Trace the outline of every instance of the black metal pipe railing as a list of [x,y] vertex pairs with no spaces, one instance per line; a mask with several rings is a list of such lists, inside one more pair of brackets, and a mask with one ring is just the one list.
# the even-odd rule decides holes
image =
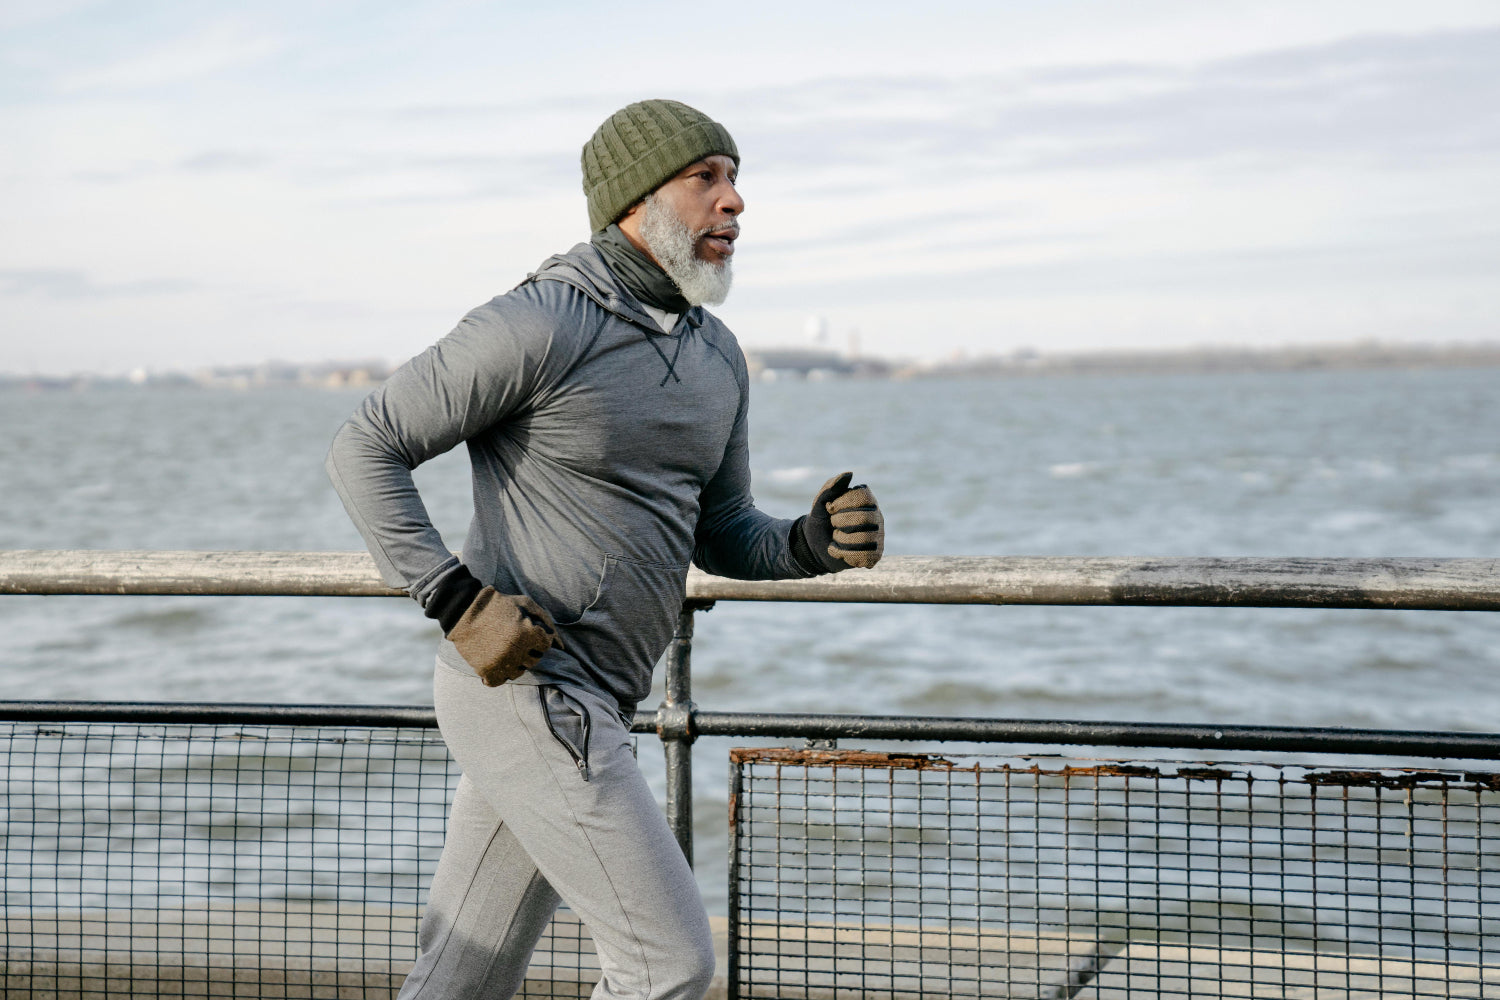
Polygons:
[[[692,742],[700,735],[815,739],[956,740],[990,743],[1032,743],[1340,753],[1397,753],[1425,757],[1494,757],[1500,749],[1500,735],[1073,721],[1044,721],[701,712],[691,700],[691,649],[694,611],[724,600],[879,603],[1185,606],[1500,611],[1500,559],[956,557],[890,556],[873,570],[791,581],[735,581],[690,571],[685,602],[664,661],[666,697],[654,713],[637,713],[632,731],[656,734],[665,744],[668,819],[688,859],[692,862]],[[354,552],[0,551],[0,595],[403,596],[382,582],[368,554]],[[431,710],[348,707],[348,724],[384,724],[385,712],[401,712],[402,725],[434,726]],[[255,706],[263,720],[324,719],[319,709],[302,706]],[[218,721],[243,706],[184,705],[194,721]],[[13,711],[68,713],[84,706],[39,702]]]
[[690,866],[694,863],[693,832],[692,769],[693,718],[697,708],[691,698],[691,647],[694,631],[694,610],[711,606],[687,601],[679,613],[672,641],[664,657],[665,698],[654,715],[643,717],[639,712],[631,731],[644,731],[646,725],[663,741],[664,757],[668,788],[667,811],[668,822]]
[[431,707],[388,705],[328,705],[228,703],[166,703],[67,701],[0,701],[0,722],[73,722],[151,725],[250,725],[438,728],[435,713]]
[[1395,755],[1426,758],[1500,759],[1500,733],[1408,731],[1325,727],[1299,727],[1087,721],[778,713],[694,712],[691,724],[695,735],[823,740],[850,739],[1169,749],[1203,749],[1297,753]]
[[[716,712],[680,707],[667,738],[684,726],[693,740],[700,736],[818,740],[852,739],[1121,748],[1180,749],[1392,756],[1434,759],[1500,760],[1500,733],[1362,729],[1335,727],[1295,727],[1093,721],[736,712]],[[428,707],[384,705],[310,705],[234,703],[152,703],[65,701],[0,701],[0,722],[73,722],[177,725],[196,724],[437,728],[435,713]],[[631,722],[633,734],[662,734],[661,713],[639,711]]]

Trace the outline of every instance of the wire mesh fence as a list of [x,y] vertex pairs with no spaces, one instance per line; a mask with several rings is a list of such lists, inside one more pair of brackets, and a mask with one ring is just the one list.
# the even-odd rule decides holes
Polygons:
[[[730,993],[746,997],[1500,996],[1500,774],[1485,764],[1428,769],[991,757],[952,761],[920,754],[758,749],[731,752]],[[61,722],[0,722],[0,935],[6,997],[391,997],[415,954],[419,913],[441,846],[456,771],[435,729],[413,725]],[[540,943],[522,996],[587,996],[599,972],[587,933],[563,912]]]
[[[435,729],[392,727],[0,722],[0,895],[0,947],[5,959],[3,996],[31,1000],[80,997],[393,997],[416,953],[420,909],[442,846],[447,809],[458,773]],[[591,942],[578,923],[562,912],[538,947],[522,996],[587,996],[598,973]]]
[[1500,773],[1475,769],[1337,768],[1251,763],[1071,760],[1053,757],[968,759],[842,750],[734,750],[731,754],[730,997],[1483,997],[1500,993]]

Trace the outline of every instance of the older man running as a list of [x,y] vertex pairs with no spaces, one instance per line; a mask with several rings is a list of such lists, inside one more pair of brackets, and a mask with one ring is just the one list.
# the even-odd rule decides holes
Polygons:
[[[336,435],[326,463],[335,486],[388,584],[407,590],[445,632],[436,657],[434,699],[442,734],[463,772],[420,932],[420,953],[401,998],[506,998],[520,987],[534,945],[561,898],[589,928],[603,968],[594,998],[701,998],[715,967],[708,922],[693,876],[633,757],[627,729],[682,607],[689,563],[715,574],[744,579],[793,578],[875,565],[883,550],[883,520],[872,493],[845,474],[830,478],[802,518],[778,520],[755,508],[751,497],[747,429],[749,374],[734,335],[702,306],[725,300],[744,202],[736,189],[739,152],[725,127],[682,103],[650,99],[609,116],[583,148],[582,165],[592,239],[544,262],[516,288],[471,311],[449,335],[406,364],[369,396]],[[453,557],[428,517],[410,474],[413,467],[464,442],[472,463],[474,514],[461,559]]]

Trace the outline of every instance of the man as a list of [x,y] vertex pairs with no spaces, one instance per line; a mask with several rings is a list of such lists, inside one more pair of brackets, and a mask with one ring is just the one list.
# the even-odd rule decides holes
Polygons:
[[[735,337],[703,305],[726,297],[743,201],[735,189],[739,152],[725,128],[682,103],[655,99],[630,105],[608,118],[584,147],[581,164],[593,239],[545,262],[518,287],[469,313],[452,333],[392,375],[339,430],[327,459],[330,476],[389,585],[405,588],[442,627],[433,695],[441,731],[463,773],[420,932],[420,954],[401,997],[504,998],[520,987],[533,946],[562,898],[590,930],[603,966],[595,997],[701,998],[714,972],[709,925],[692,874],[634,761],[628,734],[630,719],[672,634],[690,561],[711,573],[746,579],[794,578],[876,564],[883,550],[883,519],[871,493],[844,474],[827,482],[808,514],[794,521],[773,518],[752,506],[747,441],[748,373]],[[473,468],[474,514],[461,562],[443,545],[413,485],[410,469],[462,442],[467,443]]]

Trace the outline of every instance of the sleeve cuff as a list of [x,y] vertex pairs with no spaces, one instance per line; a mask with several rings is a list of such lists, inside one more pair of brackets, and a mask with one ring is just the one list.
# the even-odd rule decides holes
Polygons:
[[460,564],[436,585],[424,610],[425,616],[438,620],[445,636],[457,624],[484,586],[464,565]]
[[794,521],[790,529],[788,542],[792,557],[797,566],[807,574],[811,576],[828,574],[830,571],[812,551],[806,540],[803,528],[807,515],[803,515]]

